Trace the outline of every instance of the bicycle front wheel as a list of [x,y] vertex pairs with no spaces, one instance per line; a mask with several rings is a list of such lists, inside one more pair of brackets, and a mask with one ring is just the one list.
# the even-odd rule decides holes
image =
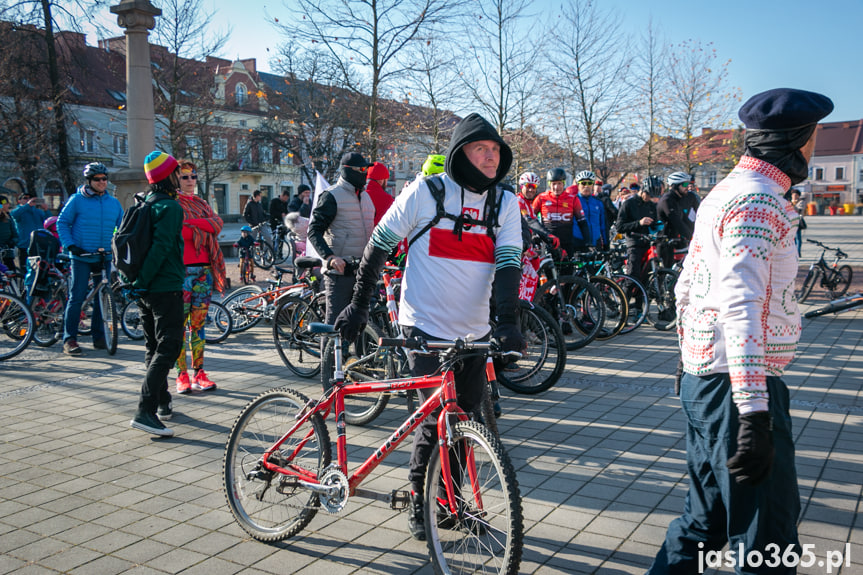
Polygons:
[[597,287],[583,278],[572,276],[563,276],[558,279],[564,300],[561,327],[566,343],[567,350],[572,351],[582,348],[596,339],[605,323],[606,319],[606,309],[602,295]]
[[210,301],[205,322],[205,342],[208,344],[215,344],[220,343],[226,339],[233,329],[233,322],[230,314],[223,304],[215,301]]
[[[523,521],[520,495],[513,467],[502,445],[485,426],[473,421],[457,422],[453,427],[451,441],[441,442],[444,447],[434,449],[427,467],[424,512],[428,548],[435,572],[439,575],[448,575],[486,573],[504,575],[516,575],[519,569],[523,545]],[[441,464],[442,450],[450,463],[450,471],[457,513],[450,513]]]
[[295,374],[307,378],[313,377],[319,373],[321,368],[320,335],[309,332],[309,325],[314,322],[323,322],[323,316],[313,304],[307,300],[296,296],[289,296],[282,299],[276,310],[273,320],[273,336],[276,349],[284,364]]
[[[255,539],[268,542],[281,540],[295,535],[309,523],[319,508],[319,496],[300,485],[296,476],[283,475],[264,469],[261,464],[262,456],[273,447],[283,434],[296,424],[298,415],[309,402],[308,397],[288,388],[279,388],[261,394],[244,408],[232,427],[226,447],[223,462],[223,475],[226,497],[231,512],[241,527]],[[331,444],[326,426],[320,415],[315,414],[299,427],[268,459],[280,467],[306,474],[311,478],[318,478],[331,461]]]
[[[353,343],[344,346],[342,361],[345,381],[349,383],[378,381],[395,378],[393,364],[388,355],[391,350],[378,350],[378,340],[384,336],[382,331],[373,324],[367,324],[364,330]],[[385,408],[391,395],[387,392],[364,394],[344,395],[345,421],[352,425],[365,425],[373,421]],[[329,339],[321,366],[322,373],[328,378],[332,376],[334,368],[334,341]]]
[[810,268],[803,282],[799,295],[797,299],[798,303],[803,303],[807,299],[818,280],[820,275],[820,270],[816,270],[815,268]]
[[263,316],[263,311],[266,305],[265,298],[255,297],[263,292],[259,286],[244,286],[236,289],[228,296],[221,301],[222,305],[227,309],[231,316],[233,332],[241,332],[251,328],[259,322]]
[[551,388],[559,379],[564,369],[566,361],[566,345],[560,326],[546,310],[523,300],[519,301],[521,333],[527,344],[527,351],[520,360],[496,370],[497,379],[503,385],[514,392],[524,394],[537,394]]
[[108,355],[113,355],[117,352],[118,336],[118,319],[112,291],[107,286],[103,285],[98,292],[98,298],[102,319],[103,328]]
[[144,334],[141,316],[141,312],[136,301],[132,300],[127,303],[124,307],[121,314],[121,325],[123,330],[128,337],[133,340],[140,340],[144,338]]
[[666,331],[674,329],[677,323],[676,312],[676,300],[674,290],[678,276],[672,269],[659,269],[650,274],[646,288],[650,302],[650,306],[648,310],[648,320],[657,330]]
[[12,358],[22,352],[32,340],[35,330],[35,322],[32,312],[22,300],[10,294],[0,292],[0,361]]

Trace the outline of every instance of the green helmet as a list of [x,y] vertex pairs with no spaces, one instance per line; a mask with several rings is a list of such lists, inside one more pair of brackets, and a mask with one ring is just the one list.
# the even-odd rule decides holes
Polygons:
[[442,173],[444,172],[445,156],[440,154],[430,154],[424,163],[421,171],[424,177]]

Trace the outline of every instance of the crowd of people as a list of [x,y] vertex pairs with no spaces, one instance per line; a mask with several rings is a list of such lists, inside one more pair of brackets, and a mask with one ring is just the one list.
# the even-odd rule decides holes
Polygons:
[[[566,170],[556,167],[546,173],[547,189],[539,194],[540,176],[532,171],[521,173],[515,193],[502,184],[512,165],[512,151],[492,125],[475,113],[456,125],[446,154],[429,156],[420,175],[394,199],[387,192],[388,168],[353,151],[341,157],[337,182],[312,201],[307,187],[292,200],[285,194],[273,199],[266,214],[257,190],[243,213],[249,225],[280,224],[291,211],[308,219],[308,242],[323,261],[326,317],[347,340],[354,340],[368,320],[370,299],[382,266],[396,250],[408,248],[401,293],[399,322],[405,335],[432,339],[497,338],[505,351],[525,349],[517,318],[517,296],[525,234],[537,234],[564,253],[606,248],[618,233],[625,238],[631,275],[639,278],[648,235],[659,232],[678,246],[693,244],[676,289],[683,370],[681,400],[687,419],[687,463],[690,484],[683,515],[672,522],[649,573],[696,572],[698,553],[740,544],[764,552],[770,543],[800,547],[795,526],[799,506],[787,388],[780,377],[791,360],[801,327],[793,298],[800,214],[784,195],[806,177],[818,122],[833,109],[825,95],[782,88],[753,96],[738,113],[746,128],[745,151],[735,169],[701,202],[690,174],[675,172],[662,179],[653,175],[619,190],[612,199],[612,187],[588,170],[577,173],[568,188]],[[223,221],[195,193],[196,165],[157,151],[146,156],[147,201],[152,201],[153,244],[132,287],[138,297],[144,325],[147,370],[133,427],[160,436],[174,435],[161,421],[171,417],[171,398],[167,383],[170,369],[178,367],[177,393],[216,388],[203,369],[202,322],[212,291],[224,289],[224,262],[216,240]],[[124,213],[108,192],[105,166],[90,163],[84,173],[87,181],[63,209],[56,223],[63,249],[72,256],[72,292],[67,316],[74,317],[88,277],[102,264],[91,255],[110,248],[111,235]],[[416,431],[408,474],[412,490],[408,526],[413,537],[424,540],[423,473],[433,445],[435,419],[429,418]],[[8,198],[0,196],[0,245],[25,246],[19,235],[40,225],[47,215],[32,198],[23,198],[11,216]],[[485,361],[467,359],[455,369],[459,405],[469,413],[481,398]],[[429,374],[439,367],[436,357],[409,355],[412,376]],[[80,355],[75,321],[66,321],[64,353]],[[184,341],[191,351],[193,376],[189,376]],[[99,348],[99,331],[93,329],[94,347]],[[674,251],[661,254],[668,266]],[[491,329],[492,302],[496,321]]]

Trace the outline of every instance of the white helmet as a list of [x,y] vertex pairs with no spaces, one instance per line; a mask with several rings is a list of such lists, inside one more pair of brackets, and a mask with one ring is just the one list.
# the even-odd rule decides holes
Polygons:
[[524,172],[519,178],[518,182],[520,186],[527,184],[538,186],[540,182],[540,177],[536,173],[532,172]]
[[690,175],[684,172],[678,172],[671,173],[667,178],[667,182],[669,186],[673,186],[677,184],[681,184],[688,185],[692,179]]
[[591,171],[587,170],[583,170],[576,174],[575,183],[587,180],[594,181],[597,179],[595,173]]

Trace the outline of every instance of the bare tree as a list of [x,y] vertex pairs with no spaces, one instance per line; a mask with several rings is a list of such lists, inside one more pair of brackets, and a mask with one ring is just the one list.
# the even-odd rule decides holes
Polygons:
[[0,19],[22,24],[29,24],[33,27],[22,27],[20,30],[41,36],[43,41],[41,45],[47,70],[49,108],[53,115],[57,167],[67,194],[76,188],[70,165],[66,109],[64,102],[65,86],[63,80],[63,71],[58,56],[56,41],[56,32],[65,26],[69,29],[75,29],[79,19],[77,15],[95,9],[101,9],[108,4],[103,0],[90,0],[86,2],[75,0],[20,0],[3,4],[0,8]]
[[[443,20],[454,2],[445,0],[284,0],[285,7],[296,16],[292,23],[279,23],[282,33],[294,43],[294,49],[312,44],[320,44],[339,63],[345,84],[358,93],[366,93],[370,96],[366,137],[368,153],[373,160],[377,157],[380,94],[384,85],[404,72],[398,58],[401,51],[428,29]],[[356,68],[362,74],[363,82],[357,82]],[[367,83],[368,91],[362,85]]]
[[412,104],[417,104],[425,109],[416,106],[389,120],[393,133],[410,147],[422,149],[427,153],[444,153],[449,135],[449,123],[453,116],[452,110],[465,100],[464,84],[460,81],[456,47],[445,34],[434,37],[419,38],[405,53],[406,64],[403,84],[406,93],[394,95],[396,100],[401,100],[406,108]]
[[468,60],[461,71],[461,77],[470,94],[473,103],[478,104],[500,133],[511,127],[515,119],[521,127],[527,124],[527,112],[531,109],[530,98],[520,107],[520,99],[525,97],[530,78],[535,78],[540,75],[536,67],[538,50],[532,31],[526,21],[530,16],[527,11],[530,4],[527,0],[477,0],[468,5],[468,12],[464,18],[464,38],[468,44]]
[[663,42],[651,19],[642,37],[638,51],[634,54],[630,86],[636,98],[632,115],[636,136],[643,144],[640,154],[644,171],[647,177],[653,175],[658,157],[659,132],[660,126],[659,118],[661,95],[665,90],[668,53],[667,47]]
[[696,148],[694,138],[702,128],[720,129],[729,126],[731,113],[739,100],[739,91],[731,88],[727,84],[729,60],[722,62],[712,44],[703,45],[698,40],[687,40],[673,47],[667,71],[668,84],[663,103],[663,126],[669,134],[683,141],[679,156],[674,162],[684,171],[691,173],[699,163],[695,154]]
[[[152,35],[153,43],[166,49],[166,54],[154,48],[152,57],[161,63],[152,70],[157,87],[154,99],[157,123],[162,123],[168,135],[169,152],[176,155],[189,148],[189,142],[197,142],[204,152],[210,147],[217,104],[214,92],[212,67],[204,62],[207,58],[216,54],[224,47],[230,31],[217,31],[212,23],[213,14],[204,10],[201,0],[164,0],[160,3],[162,14]],[[225,163],[204,153],[199,159],[203,168],[199,185],[203,199],[209,198],[210,185],[227,169]]]
[[269,86],[271,106],[267,117],[251,135],[252,140],[261,145],[273,145],[281,150],[281,154],[297,160],[309,181],[314,181],[314,170],[318,170],[328,178],[332,178],[342,155],[357,144],[366,130],[365,115],[367,107],[364,97],[344,87],[340,64],[325,50],[299,51],[290,46],[284,46],[275,65],[282,75],[281,83]]
[[575,146],[573,154],[585,157],[588,167],[595,171],[597,164],[597,139],[603,131],[607,136],[618,132],[611,124],[622,120],[621,113],[628,107],[629,90],[624,80],[629,68],[628,46],[619,31],[617,19],[612,12],[599,9],[591,0],[574,0],[564,6],[559,23],[554,28],[555,52],[549,56],[557,72],[553,104],[569,131],[568,141]]

